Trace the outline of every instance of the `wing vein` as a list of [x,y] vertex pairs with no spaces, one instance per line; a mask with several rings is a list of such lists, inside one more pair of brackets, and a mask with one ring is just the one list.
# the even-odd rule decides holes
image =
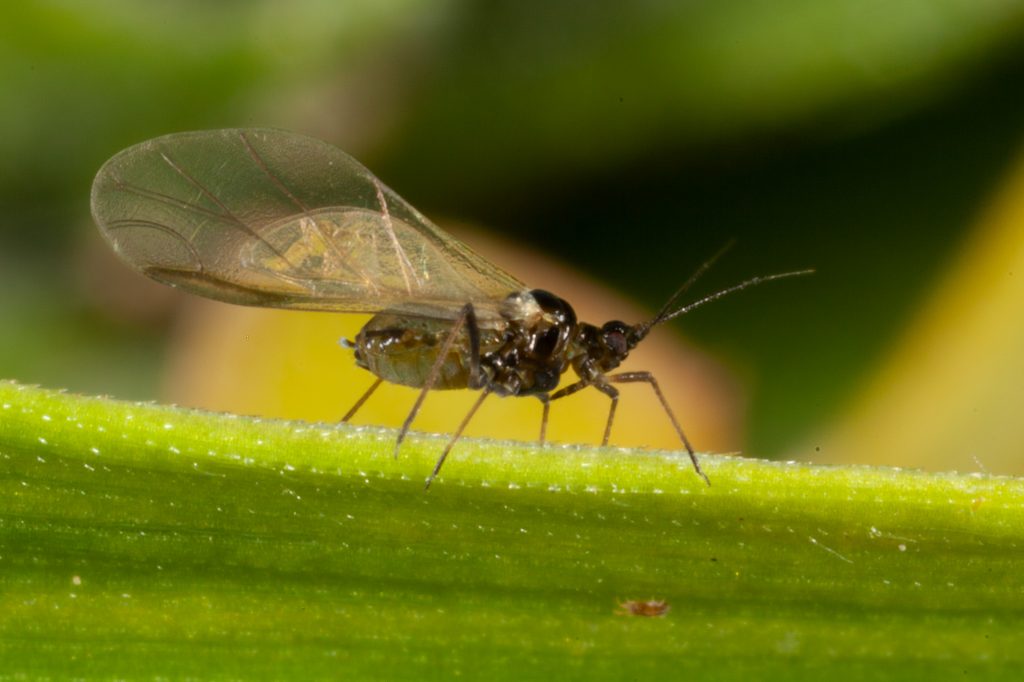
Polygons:
[[297,207],[302,211],[322,240],[337,258],[337,262],[351,274],[363,280],[364,284],[372,290],[376,291],[377,287],[369,276],[356,265],[350,262],[350,258],[341,252],[334,240],[328,237],[308,206],[295,195],[287,186],[270,168],[260,154],[256,150],[243,129],[238,135],[248,154],[263,174]]
[[244,131],[240,131],[239,136],[249,155],[260,169],[279,190],[303,212],[309,213],[310,208],[306,205],[295,195],[286,186],[269,168],[266,163],[252,145]]
[[133,227],[154,229],[164,233],[181,241],[192,256],[196,263],[198,268],[198,272],[204,272],[205,268],[198,251],[189,239],[171,227],[158,222],[141,219],[119,219],[108,222],[108,229],[120,229]]
[[397,257],[407,292],[411,297],[412,291],[410,276],[415,280],[417,288],[421,288],[422,284],[416,276],[411,263],[397,238],[380,181],[374,176],[373,181],[385,226]]
[[238,217],[212,192],[178,165],[164,152],[160,152],[160,156],[168,166],[222,209],[223,213],[211,212],[212,214],[233,224],[250,236],[262,243],[291,268],[296,267],[289,260],[285,254],[267,240],[249,225]]

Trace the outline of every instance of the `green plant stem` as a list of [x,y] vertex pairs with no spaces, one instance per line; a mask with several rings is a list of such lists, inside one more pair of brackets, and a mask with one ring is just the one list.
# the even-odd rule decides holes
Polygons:
[[[715,456],[701,458],[713,486],[708,487],[694,474],[685,453],[461,441],[429,493],[422,487],[445,438],[413,437],[394,460],[392,430],[255,419],[75,396],[0,381],[0,677],[175,677],[448,679],[457,674],[474,679],[752,679],[908,679],[967,673],[1014,680],[1024,664],[1022,557],[1024,542],[1024,484],[1016,479],[857,467],[820,467]],[[620,614],[619,601],[665,598],[672,609],[660,619]]]

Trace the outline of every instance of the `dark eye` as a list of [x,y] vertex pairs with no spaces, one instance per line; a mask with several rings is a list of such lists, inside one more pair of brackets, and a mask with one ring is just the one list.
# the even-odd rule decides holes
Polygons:
[[603,335],[603,341],[607,348],[614,354],[618,356],[625,355],[628,351],[628,346],[626,337],[624,333],[618,330],[605,331]]

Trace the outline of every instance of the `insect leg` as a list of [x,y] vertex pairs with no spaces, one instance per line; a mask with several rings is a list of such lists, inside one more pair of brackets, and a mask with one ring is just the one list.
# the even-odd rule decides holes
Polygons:
[[444,462],[473,416],[490,393],[490,389],[484,389],[480,396],[468,412],[439,457],[432,472],[428,478],[425,485],[425,489],[429,489],[431,484],[438,474]]
[[550,396],[551,401],[571,395],[589,386],[593,386],[611,399],[611,404],[602,441],[602,446],[607,446],[610,437],[610,433],[617,406],[619,394],[618,390],[602,381],[592,381],[582,380],[561,389]]
[[594,383],[593,386],[611,399],[611,403],[601,446],[607,446],[610,438],[610,434],[619,398],[619,391],[613,387],[605,383]]
[[374,383],[364,393],[346,414],[342,417],[341,422],[348,422],[356,413],[382,383],[383,379],[378,377]]
[[691,460],[696,473],[702,477],[710,487],[710,480],[700,467],[696,454],[693,448],[678,422],[653,375],[649,372],[627,372],[606,376],[607,381],[618,383],[629,383],[640,382],[647,383],[651,386],[684,445]]
[[545,443],[547,426],[551,399],[549,394],[537,394],[537,398],[542,402],[543,408],[540,432],[538,443],[542,445]]
[[468,382],[469,388],[479,388],[483,386],[483,373],[481,367],[481,346],[480,331],[475,311],[472,304],[467,304],[463,310],[465,317],[464,323],[467,328],[470,346],[470,374]]
[[[450,351],[459,333],[469,317],[473,317],[475,329],[475,314],[471,303],[467,303],[461,310],[439,351],[436,359],[424,383],[421,391],[403,424],[397,438],[393,455],[397,459],[400,447],[425,399],[426,395],[435,384]],[[477,349],[475,363],[477,368],[479,364],[479,339],[477,335]],[[478,369],[470,371],[480,372]],[[470,334],[472,343],[472,330]]]
[[559,390],[554,393],[549,395],[549,401],[553,401],[573,394],[592,384],[589,381],[582,380],[577,382]]

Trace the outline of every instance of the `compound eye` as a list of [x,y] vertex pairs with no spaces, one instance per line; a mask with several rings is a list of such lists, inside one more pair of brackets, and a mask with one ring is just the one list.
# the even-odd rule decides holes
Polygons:
[[609,322],[602,327],[602,340],[605,346],[616,356],[625,356],[629,349],[626,333],[627,328],[623,323],[615,322]]

